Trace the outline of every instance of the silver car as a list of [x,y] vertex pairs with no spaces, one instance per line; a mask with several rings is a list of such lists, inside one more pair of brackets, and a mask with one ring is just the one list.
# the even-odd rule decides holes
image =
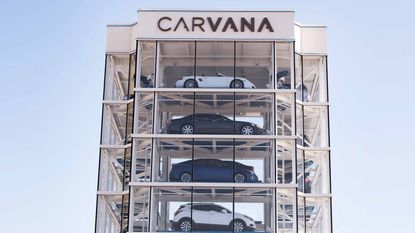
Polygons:
[[185,76],[178,80],[175,84],[175,88],[199,88],[197,87],[204,88],[244,88],[251,89],[255,88],[255,85],[247,79],[242,77],[237,77],[225,76],[219,73],[215,76]]

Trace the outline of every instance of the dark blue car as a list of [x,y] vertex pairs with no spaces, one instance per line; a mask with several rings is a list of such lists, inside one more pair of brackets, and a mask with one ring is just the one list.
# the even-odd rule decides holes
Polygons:
[[173,164],[169,176],[170,181],[183,182],[234,182],[238,183],[249,182],[259,182],[257,176],[254,172],[254,168],[237,162],[229,161],[224,161],[217,159],[198,159],[194,160],[189,160],[181,163]]

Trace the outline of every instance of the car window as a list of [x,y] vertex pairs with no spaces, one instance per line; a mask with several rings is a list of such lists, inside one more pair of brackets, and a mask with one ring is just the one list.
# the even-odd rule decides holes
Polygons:
[[210,160],[209,163],[209,165],[216,166],[222,166],[222,162],[218,160]]
[[205,211],[209,211],[209,207],[206,205],[196,205],[192,206],[192,209],[195,210]]
[[219,120],[224,121],[230,121],[230,119],[224,116],[222,116],[218,115]]
[[209,211],[214,210],[214,206],[210,205],[203,205],[203,210],[205,211]]
[[204,114],[197,114],[195,117],[196,120],[210,120],[209,116]]
[[206,160],[197,160],[196,164],[199,165],[207,165],[208,163],[208,161]]
[[[216,207],[217,212],[221,212],[226,209],[224,209],[224,208],[220,206],[216,206]],[[227,210],[226,212],[228,212]]]

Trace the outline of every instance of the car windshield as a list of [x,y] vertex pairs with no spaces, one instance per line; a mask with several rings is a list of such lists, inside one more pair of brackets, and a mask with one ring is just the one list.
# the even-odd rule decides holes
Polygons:
[[218,115],[216,115],[216,117],[218,120],[225,121],[230,121],[230,119],[224,116]]

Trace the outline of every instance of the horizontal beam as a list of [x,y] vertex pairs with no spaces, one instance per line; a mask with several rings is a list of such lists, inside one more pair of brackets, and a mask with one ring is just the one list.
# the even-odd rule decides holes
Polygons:
[[131,147],[131,143],[129,143],[125,145],[114,145],[102,144],[100,145],[100,149],[126,149]]
[[293,89],[246,89],[226,88],[134,88],[134,91],[140,94],[144,92],[174,92],[183,93],[185,92],[190,93],[194,92],[199,93],[253,93],[267,93],[294,94],[296,91]]
[[130,182],[128,186],[135,187],[164,187],[187,188],[242,188],[272,188],[291,189],[295,189],[297,186],[297,184],[287,184],[265,183],[217,183],[209,182],[199,183],[169,182]]
[[183,139],[244,139],[248,140],[263,139],[267,139],[288,140],[292,140],[296,139],[296,136],[290,136],[268,135],[242,135],[228,134],[230,135],[222,134],[211,134],[213,135],[207,134],[132,134],[131,136],[134,138],[162,138]]

